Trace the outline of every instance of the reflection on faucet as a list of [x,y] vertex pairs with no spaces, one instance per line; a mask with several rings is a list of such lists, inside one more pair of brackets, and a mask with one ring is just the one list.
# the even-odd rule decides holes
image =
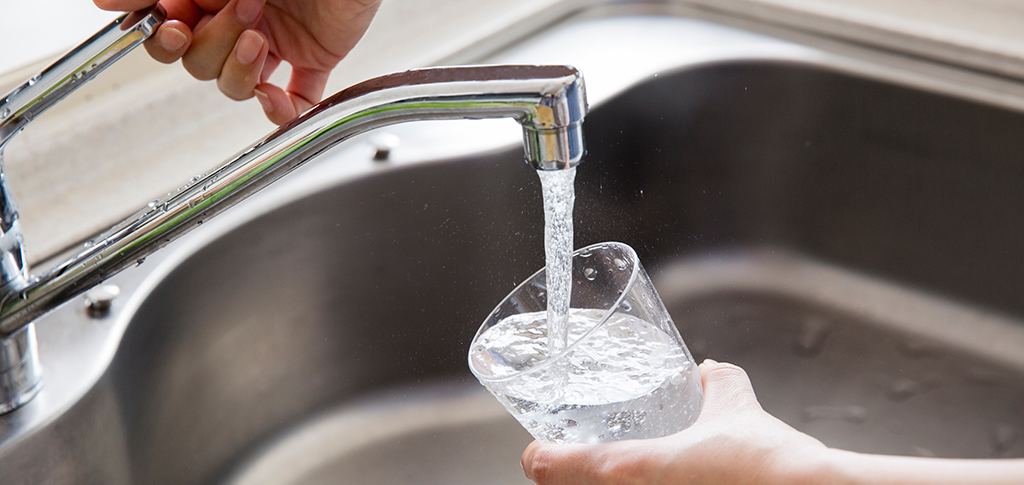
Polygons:
[[[584,152],[581,125],[587,106],[582,75],[568,66],[479,66],[424,69],[388,75],[363,82],[335,94],[265,137],[213,172],[194,179],[173,194],[151,204],[100,236],[82,252],[39,278],[27,279],[27,265],[21,264],[9,279],[23,283],[0,286],[0,412],[12,410],[32,397],[40,383],[32,320],[136,262],[340,142],[365,131],[392,124],[413,120],[515,118],[523,127],[527,163],[539,170],[556,170],[577,166]],[[7,270],[7,259],[23,262],[22,257],[4,247],[0,249],[0,270]],[[2,230],[17,225],[17,214],[12,208],[10,225],[5,210]],[[2,207],[13,207],[8,195]]]

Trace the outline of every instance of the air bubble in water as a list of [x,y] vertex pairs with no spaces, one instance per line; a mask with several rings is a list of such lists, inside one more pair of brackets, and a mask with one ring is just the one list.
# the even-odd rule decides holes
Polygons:
[[585,268],[583,272],[585,277],[590,281],[594,281],[596,278],[597,274],[597,270],[593,268]]

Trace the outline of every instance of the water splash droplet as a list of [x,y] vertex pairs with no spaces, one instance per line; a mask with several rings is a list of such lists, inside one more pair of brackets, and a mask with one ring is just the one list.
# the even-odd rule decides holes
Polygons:
[[590,281],[594,281],[596,279],[597,275],[597,270],[593,268],[585,268],[583,272],[584,276]]

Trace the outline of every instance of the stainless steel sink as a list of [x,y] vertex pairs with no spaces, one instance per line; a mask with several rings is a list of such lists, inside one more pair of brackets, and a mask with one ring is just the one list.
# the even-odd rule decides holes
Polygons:
[[[1024,191],[1024,160],[1019,149],[1024,113],[934,84],[915,88],[912,74],[769,38],[685,19],[660,16],[586,19],[567,23],[564,30],[596,28],[611,39],[630,30],[691,36],[650,68],[625,77],[615,69],[581,66],[599,98],[585,125],[589,154],[577,173],[576,246],[615,239],[634,245],[696,358],[727,360],[745,367],[766,410],[835,447],[878,453],[964,457],[1024,457]],[[0,418],[0,467],[4,483],[522,483],[518,459],[530,437],[477,384],[466,367],[465,352],[480,321],[508,291],[542,265],[542,213],[537,176],[522,163],[514,125],[438,123],[395,128],[404,143],[389,162],[372,162],[365,138],[346,144],[277,190],[256,198],[115,280],[124,292],[108,317],[90,318],[80,307],[64,307],[38,323],[48,387],[28,407]],[[564,35],[558,31],[486,58],[501,61],[529,56],[531,46]]]

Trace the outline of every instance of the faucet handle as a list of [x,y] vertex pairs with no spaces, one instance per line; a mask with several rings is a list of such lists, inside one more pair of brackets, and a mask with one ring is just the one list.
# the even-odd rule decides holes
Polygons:
[[163,8],[158,5],[148,9],[123,15],[0,99],[0,152],[6,143],[30,121],[136,47],[153,34],[166,17]]

